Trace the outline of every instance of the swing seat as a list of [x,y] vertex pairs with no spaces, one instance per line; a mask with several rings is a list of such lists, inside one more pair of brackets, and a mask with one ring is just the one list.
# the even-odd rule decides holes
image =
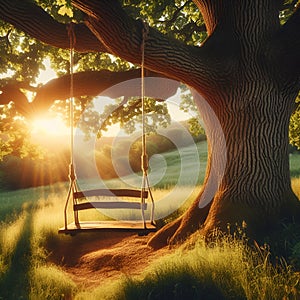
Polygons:
[[78,233],[85,232],[98,232],[96,231],[109,232],[114,231],[121,232],[136,232],[140,235],[144,235],[151,232],[155,232],[157,229],[155,225],[149,221],[145,222],[146,229],[142,221],[81,221],[78,225],[74,223],[68,224],[67,228],[60,228],[59,233],[74,235]]
[[[92,190],[80,191],[73,192],[73,210],[75,214],[82,210],[99,208],[102,209],[130,209],[147,210],[147,203],[124,201],[102,201],[80,202],[79,201],[88,197],[125,197],[132,198],[147,199],[149,194],[148,191],[131,189],[96,189]],[[156,227],[154,221],[87,221],[80,221],[77,214],[78,221],[67,225],[65,223],[65,227],[59,229],[59,233],[69,234],[73,235],[81,232],[104,231],[133,231],[144,235],[156,231]]]
[[[154,203],[147,175],[148,165],[148,157],[146,151],[146,136],[145,127],[144,104],[145,97],[144,78],[144,45],[148,27],[143,23],[144,27],[143,32],[142,55],[141,70],[141,86],[142,120],[142,157],[141,155],[142,164],[141,168],[143,172],[142,190],[124,189],[98,189],[83,191],[77,191],[76,180],[76,176],[74,166],[74,142],[73,138],[74,132],[73,128],[74,120],[74,92],[73,88],[74,82],[73,76],[74,52],[74,37],[73,27],[70,26],[69,36],[70,42],[70,124],[70,157],[69,174],[70,184],[67,198],[64,210],[64,219],[65,223],[63,228],[59,229],[59,233],[71,234],[71,235],[84,231],[112,230],[116,231],[135,231],[144,235],[151,231],[156,231],[154,219]],[[141,209],[142,221],[121,221],[81,222],[79,219],[79,211],[93,208],[108,209]],[[110,198],[114,197],[135,198],[140,198],[140,202],[128,201],[113,201],[109,200],[103,201],[86,201],[87,198],[96,198],[98,197],[105,197]],[[67,217],[67,210],[71,199],[73,203],[74,222],[68,225]],[[145,201],[150,196],[152,205],[150,221],[146,221],[145,216],[145,211],[147,208]],[[147,185],[148,191],[145,190]]]

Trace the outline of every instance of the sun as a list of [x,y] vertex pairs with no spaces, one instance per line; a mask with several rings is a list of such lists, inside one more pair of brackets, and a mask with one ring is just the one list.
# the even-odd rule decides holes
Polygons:
[[55,117],[56,118],[44,117],[45,118],[40,117],[32,121],[32,134],[35,135],[39,135],[41,134],[54,136],[59,135],[66,135],[69,133],[69,129],[66,126],[62,119]]

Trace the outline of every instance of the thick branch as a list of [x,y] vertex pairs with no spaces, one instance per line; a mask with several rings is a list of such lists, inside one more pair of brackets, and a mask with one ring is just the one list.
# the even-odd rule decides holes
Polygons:
[[[0,94],[0,104],[7,104],[12,100],[15,104],[17,109],[20,113],[29,118],[33,115],[42,113],[48,110],[55,100],[64,100],[70,98],[70,75],[66,75],[61,77],[53,79],[41,87],[36,89],[36,95],[32,103],[29,103],[25,95],[19,89],[21,88],[29,90],[33,87],[20,83],[10,84],[1,88],[2,94]],[[110,88],[131,79],[140,78],[142,72],[138,69],[132,69],[132,70],[121,72],[113,72],[105,70],[99,71],[95,71],[81,72],[74,74],[74,97],[85,96],[96,96],[100,94],[104,96],[115,98],[123,96],[127,97],[134,96],[130,89],[120,89],[120,87]],[[152,86],[146,86],[146,96],[148,88],[149,92],[155,90],[155,89],[159,91],[159,96],[164,99],[168,98],[176,93],[179,83],[171,80],[168,87],[164,86],[164,89]],[[146,77],[163,77],[161,74],[150,71],[146,71]]]
[[220,1],[209,1],[209,5],[208,6],[207,1],[199,0],[193,0],[193,1],[197,7],[198,7],[201,12],[204,19],[207,30],[207,34],[210,35],[213,33],[219,21],[220,17]]
[[24,88],[25,89],[31,89],[28,84],[25,84],[17,82],[15,83],[11,83],[5,86],[0,88],[1,92],[0,97],[0,105],[4,105],[9,103],[11,101],[15,103],[16,110],[23,115],[26,115],[29,109],[29,103],[27,98],[24,94],[20,89]]
[[[122,8],[118,1],[89,1],[73,0],[72,3],[78,8],[86,13],[90,17],[87,22],[87,25],[103,44],[114,54],[121,57],[126,60],[136,64],[140,64],[142,59],[141,54],[142,36],[143,26],[141,21],[131,19]],[[203,59],[199,59],[202,52],[201,48],[189,46],[179,41],[170,38],[149,27],[145,43],[145,65],[147,68],[164,74],[171,78],[184,82],[190,85],[205,81],[203,70],[207,69]]]
[[[23,31],[29,35],[47,44],[57,47],[65,49],[69,47],[69,40],[67,26],[54,20],[51,16],[33,2],[29,1],[17,0],[13,1],[9,0],[0,0],[0,19],[13,25],[17,28]],[[74,27],[76,38],[75,50],[79,52],[100,51],[106,52],[106,50],[103,46],[84,24],[76,24]]]

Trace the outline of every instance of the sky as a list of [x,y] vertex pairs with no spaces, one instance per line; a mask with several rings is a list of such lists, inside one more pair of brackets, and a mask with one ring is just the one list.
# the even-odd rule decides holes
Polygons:
[[[52,137],[59,135],[66,135],[70,134],[70,129],[65,126],[62,120],[58,118],[53,119],[44,117],[42,118],[38,118],[32,123],[33,127],[33,136],[42,135],[48,135]],[[176,94],[169,98],[168,97],[167,103],[169,111],[172,121],[177,122],[188,119],[193,116],[189,113],[184,112],[179,109],[180,97],[180,90],[178,90]],[[45,83],[52,79],[57,77],[55,71],[51,68],[50,63],[50,59],[45,59],[44,63],[45,67],[45,70],[41,70],[39,75],[37,79],[37,83]],[[118,124],[115,124],[106,132],[103,133],[104,136],[117,136],[120,132],[120,128]],[[107,98],[107,102],[113,103],[111,99]]]

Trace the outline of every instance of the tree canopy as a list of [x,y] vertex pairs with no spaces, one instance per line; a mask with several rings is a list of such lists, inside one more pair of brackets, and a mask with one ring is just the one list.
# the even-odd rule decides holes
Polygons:
[[[2,151],[1,157],[10,153],[21,155],[34,155],[34,147],[29,146],[27,126],[28,122],[23,116],[27,117],[33,113],[44,112],[52,106],[55,100],[66,100],[69,95],[68,83],[69,79],[69,39],[67,29],[71,21],[75,23],[76,40],[74,61],[76,70],[75,85],[75,95],[79,97],[77,116],[90,98],[83,96],[95,96],[107,87],[125,78],[139,77],[139,72],[134,71],[138,66],[140,59],[136,60],[136,66],[112,54],[114,49],[107,50],[92,32],[87,27],[84,5],[78,1],[74,1],[75,7],[68,1],[63,0],[51,1],[39,1],[35,2],[27,1],[15,1],[13,5],[6,1],[1,1],[0,50],[1,54],[0,67],[1,78],[0,82],[1,90],[0,98],[1,110],[1,117],[0,122]],[[195,1],[166,0],[162,1],[129,1],[123,0],[122,5],[126,13],[134,19],[142,19],[147,21],[151,27],[170,38],[191,46],[199,46],[206,38],[209,31],[206,27]],[[46,58],[50,59],[51,67],[56,71],[58,78],[44,84],[36,82],[40,71],[46,68],[45,63]],[[300,106],[292,118],[290,138],[293,144],[300,147],[298,118]],[[283,3],[280,10],[281,23],[285,23],[290,16],[297,2],[290,0]],[[68,109],[65,101],[54,103],[53,110],[66,118]],[[117,122],[126,117],[120,109],[112,122]],[[32,16],[30,26],[26,20],[29,16]],[[155,109],[161,109],[162,102]],[[92,130],[92,125],[85,130]],[[121,78],[116,80],[115,74]],[[99,86],[100,80],[103,85]],[[30,105],[28,101],[33,101]],[[193,105],[190,100],[189,105]]]

